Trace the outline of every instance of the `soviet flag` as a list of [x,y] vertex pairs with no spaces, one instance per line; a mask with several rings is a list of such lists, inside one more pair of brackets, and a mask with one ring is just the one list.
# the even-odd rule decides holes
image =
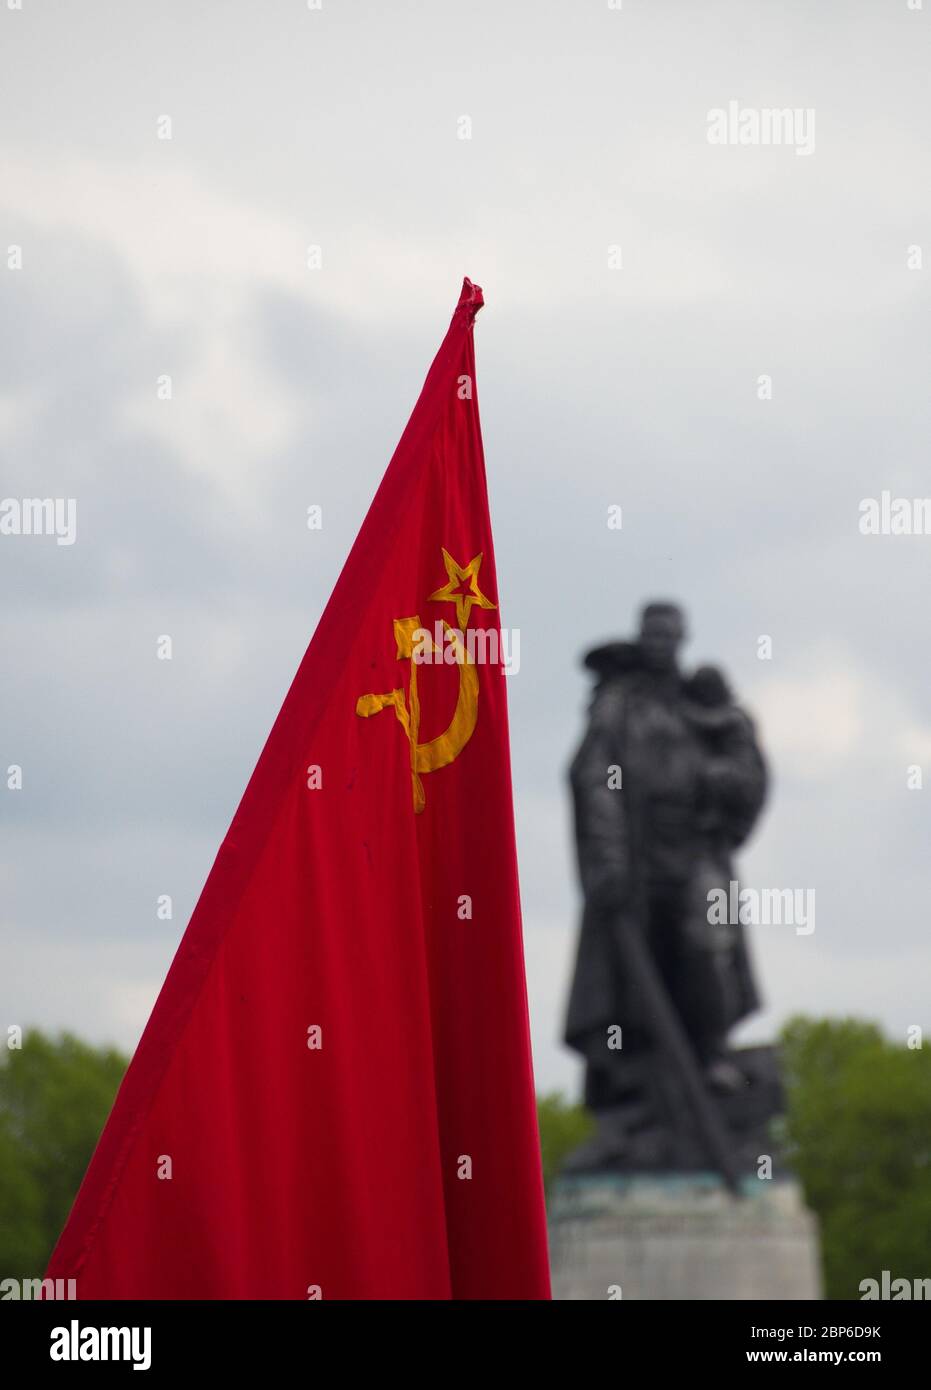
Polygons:
[[476,393],[473,330],[482,291],[466,280],[446,337],[272,730],[186,930],[50,1264],[49,1277],[75,1278],[78,1298],[277,1299],[547,1298],[549,1293],[544,1211],[529,1039],[510,779],[506,695],[499,645],[500,612]]

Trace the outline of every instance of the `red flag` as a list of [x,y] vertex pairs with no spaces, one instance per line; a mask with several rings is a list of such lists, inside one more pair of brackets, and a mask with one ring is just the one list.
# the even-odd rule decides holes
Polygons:
[[473,322],[483,294],[466,279],[449,330],[246,790],[172,965],[49,1266],[48,1277],[75,1277],[78,1298],[547,1298],[549,1283],[521,938],[503,669],[494,662],[499,606],[475,384]]

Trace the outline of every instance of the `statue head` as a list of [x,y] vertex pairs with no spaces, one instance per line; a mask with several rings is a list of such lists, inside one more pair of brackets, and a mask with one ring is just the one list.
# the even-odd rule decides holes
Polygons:
[[678,665],[678,652],[687,633],[683,610],[675,603],[654,601],[646,604],[642,609],[640,621],[639,643],[644,667],[656,673],[665,673],[675,671]]
[[686,683],[686,693],[693,702],[705,708],[720,708],[733,703],[733,693],[722,671],[714,666],[706,665],[697,668]]

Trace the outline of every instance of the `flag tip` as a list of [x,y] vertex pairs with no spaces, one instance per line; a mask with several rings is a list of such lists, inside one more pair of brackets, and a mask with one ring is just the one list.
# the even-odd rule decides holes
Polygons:
[[466,309],[469,313],[469,322],[473,321],[477,313],[484,305],[483,292],[481,286],[474,284],[468,277],[464,277],[457,310]]

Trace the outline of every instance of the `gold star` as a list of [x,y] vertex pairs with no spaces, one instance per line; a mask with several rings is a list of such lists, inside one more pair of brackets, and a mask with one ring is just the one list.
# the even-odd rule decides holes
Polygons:
[[[455,602],[459,630],[464,631],[467,627],[472,605],[476,604],[485,609],[495,609],[496,605],[489,600],[481,591],[478,584],[478,574],[483,558],[483,552],[478,553],[465,567],[461,567],[444,548],[441,548],[448,579],[448,583],[428,596],[430,601],[447,602]],[[465,594],[455,592],[457,586],[467,582],[471,593]]]

